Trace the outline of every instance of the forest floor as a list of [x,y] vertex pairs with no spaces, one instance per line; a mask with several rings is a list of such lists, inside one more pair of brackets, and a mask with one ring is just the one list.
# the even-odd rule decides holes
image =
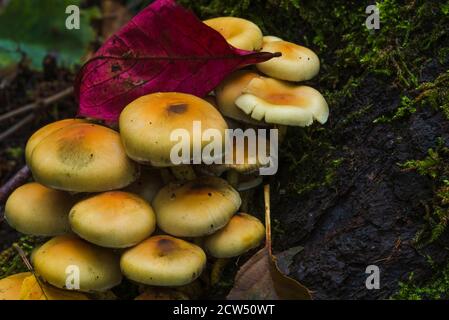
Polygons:
[[[355,1],[316,1],[286,0],[256,1],[182,0],[182,4],[189,6],[203,18],[222,15],[235,15],[251,19],[261,26],[264,32],[311,47],[321,58],[322,64],[319,76],[308,84],[323,92],[330,106],[330,118],[328,123],[307,128],[290,128],[285,142],[280,151],[279,173],[268,180],[272,187],[272,209],[274,245],[283,269],[310,289],[315,299],[434,299],[449,298],[449,235],[446,228],[449,212],[449,1],[384,1],[380,4],[381,26],[379,30],[368,31],[364,25],[366,4]],[[74,74],[60,69],[36,73],[19,66],[10,81],[0,92],[0,112],[4,112],[41,97],[46,97],[71,85]],[[0,184],[4,182],[23,165],[23,149],[28,136],[43,124],[76,114],[76,103],[73,98],[68,98],[39,113],[29,125],[0,143]],[[35,239],[21,238],[4,223],[0,224],[0,249],[7,249],[0,256],[0,277],[24,268],[10,246],[16,240],[31,248]],[[365,285],[366,267],[374,264],[380,268],[380,290],[368,290]],[[230,288],[237,264],[230,264],[217,291],[218,296]],[[263,205],[262,193],[260,189],[254,196],[251,213],[262,216]],[[12,125],[17,118],[0,124],[0,132]]]

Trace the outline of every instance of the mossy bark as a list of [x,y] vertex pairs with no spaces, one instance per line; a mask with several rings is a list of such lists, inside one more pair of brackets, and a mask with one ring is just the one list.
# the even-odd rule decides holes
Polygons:
[[[314,291],[316,298],[389,298],[398,291],[400,282],[407,283],[413,271],[413,284],[402,288],[397,298],[427,297],[417,289],[426,287],[426,280],[434,283],[448,261],[448,250],[444,243],[448,236],[445,227],[448,211],[446,204],[442,204],[436,194],[445,178],[446,170],[439,170],[437,179],[399,165],[413,159],[425,159],[430,148],[436,148],[438,143],[449,144],[448,113],[449,99],[447,78],[449,65],[449,1],[405,1],[385,0],[378,4],[381,19],[379,31],[365,28],[365,9],[373,1],[277,0],[253,0],[237,1],[202,0],[196,1],[180,0],[204,18],[231,15],[247,18],[259,24],[265,34],[273,35],[313,48],[321,58],[321,71],[318,77],[308,83],[322,92],[329,103],[331,115],[328,124],[290,130],[281,152],[280,172],[271,179],[274,194],[273,217],[279,223],[274,235],[277,251],[300,245],[305,248],[293,258],[289,273]],[[431,216],[437,207],[443,209],[433,219],[440,228],[438,237],[424,244],[415,237],[433,228],[426,216],[426,207]],[[378,265],[381,271],[380,290],[367,290],[365,268],[371,264]],[[260,212],[261,194],[255,201],[253,210]],[[442,163],[447,162],[448,154],[442,153]]]

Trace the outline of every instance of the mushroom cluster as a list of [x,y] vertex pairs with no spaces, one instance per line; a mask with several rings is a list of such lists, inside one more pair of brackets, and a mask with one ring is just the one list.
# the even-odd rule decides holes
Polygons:
[[[316,121],[326,123],[328,116],[328,106],[321,94],[311,87],[298,85],[293,82],[311,79],[319,71],[319,59],[311,50],[272,36],[263,36],[261,31],[254,23],[240,18],[223,17],[204,21],[208,25],[219,32],[230,44],[240,49],[282,52],[281,56],[260,64],[255,68],[238,71],[231,75],[209,96],[203,99],[189,94],[174,92],[159,92],[140,97],[125,107],[120,116],[118,130],[84,119],[66,119],[49,124],[35,132],[27,142],[25,156],[34,180],[16,189],[8,198],[5,208],[5,219],[16,231],[49,238],[31,254],[33,273],[21,273],[0,280],[0,299],[88,299],[92,293],[108,291],[121,283],[124,277],[138,285],[142,292],[138,299],[151,299],[186,295],[172,292],[196,281],[214,263],[220,260],[239,256],[261,245],[266,230],[259,219],[247,213],[245,193],[262,182],[257,170],[264,165],[243,149],[243,164],[214,164],[214,160],[226,157],[225,150],[214,152],[202,165],[189,165],[172,161],[176,143],[172,138],[173,132],[181,129],[193,136],[207,134],[209,128],[221,133],[224,140],[228,128],[282,128],[286,125],[307,126]],[[191,160],[195,151],[208,148],[206,141],[191,139],[185,146]],[[195,120],[201,122],[200,133],[192,130]]]

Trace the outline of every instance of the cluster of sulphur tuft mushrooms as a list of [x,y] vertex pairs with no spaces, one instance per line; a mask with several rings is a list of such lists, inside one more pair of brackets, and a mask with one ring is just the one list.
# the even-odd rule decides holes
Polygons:
[[[226,135],[227,128],[259,128],[291,126],[307,126],[316,121],[324,124],[328,117],[328,106],[321,94],[311,87],[299,85],[294,82],[310,79],[319,72],[319,58],[309,49],[272,36],[263,36],[261,30],[250,21],[232,17],[223,17],[205,21],[232,45],[240,49],[282,52],[281,56],[256,65],[256,69],[240,70],[231,75],[209,96],[203,99],[188,94],[172,92],[154,93],[140,97],[126,106],[120,116],[118,131],[84,119],[66,119],[49,124],[35,132],[27,142],[24,156],[35,180],[16,189],[8,198],[5,208],[5,218],[11,226],[21,233],[46,237],[47,241],[35,249],[31,257],[33,272],[16,274],[0,280],[0,299],[88,299],[94,292],[104,292],[120,284],[124,277],[140,285],[141,295],[136,299],[152,299],[174,297],[167,291],[157,291],[164,287],[173,290],[198,281],[209,262],[238,256],[260,245],[265,235],[265,228],[258,218],[243,212],[246,206],[243,194],[262,182],[257,170],[263,165],[245,153],[244,164],[174,165],[170,153],[176,143],[169,138],[175,129],[185,129],[193,136],[192,121],[201,121],[201,133],[212,128]],[[223,153],[213,157],[223,157]]]

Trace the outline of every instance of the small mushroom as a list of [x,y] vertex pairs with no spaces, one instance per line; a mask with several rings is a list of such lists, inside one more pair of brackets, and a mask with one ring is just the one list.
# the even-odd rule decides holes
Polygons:
[[147,238],[154,232],[156,223],[154,212],[150,205],[143,199],[131,193],[120,191],[110,191],[93,196],[77,203],[70,211],[69,217],[72,230],[82,238],[97,245],[110,248],[123,248],[132,246]]
[[105,291],[119,284],[122,278],[119,265],[119,258],[110,250],[93,245],[75,236],[71,236],[65,235],[52,238],[37,249],[32,256],[32,263],[37,274],[53,286],[63,289],[66,287],[67,273],[71,266],[79,269],[79,283],[80,287],[79,291],[87,292],[96,291]]
[[255,125],[259,125],[262,123],[252,118],[235,105],[235,100],[242,95],[244,90],[252,79],[259,77],[258,73],[246,70],[240,70],[233,73],[224,80],[215,90],[218,110],[226,117],[248,124]]
[[199,247],[186,241],[165,235],[151,237],[136,246],[125,251],[122,256],[120,262],[121,269],[124,275],[129,279],[143,284],[159,286],[181,286],[190,283],[200,276],[206,264],[206,256],[203,250]]
[[204,239],[204,247],[208,253],[217,258],[227,258],[239,256],[247,251],[260,245],[265,236],[265,226],[255,217],[245,213],[238,213],[233,216],[228,224],[220,230]]
[[328,104],[322,95],[316,90],[308,86],[298,86],[282,81],[261,76],[252,79],[245,89],[243,94],[236,99],[235,104],[242,110],[253,118],[260,121],[265,119],[265,122],[283,125],[302,126],[302,127],[311,125],[315,119],[322,124],[327,121],[329,113]]
[[172,235],[182,237],[197,237],[207,235],[213,233],[226,225],[233,214],[237,211],[241,204],[241,199],[239,193],[224,180],[216,177],[205,177],[182,183],[172,183],[162,188],[153,200],[153,207],[156,213],[157,221],[158,226],[164,231]]
[[0,300],[20,300],[21,294],[21,289],[24,279],[32,275],[32,272],[21,272],[23,273],[14,274],[0,280]]
[[84,123],[87,121],[83,119],[64,119],[49,124],[43,127],[38,130],[28,139],[25,150],[25,156],[27,164],[31,160],[31,156],[32,152],[37,145],[46,137],[56,131],[60,129],[74,124]]
[[226,40],[230,44],[236,48],[251,51],[256,50],[260,50],[262,46],[262,39],[263,37],[262,32],[258,26],[252,22],[241,18],[233,17],[220,17],[216,18],[205,20],[204,23],[221,34]]
[[75,204],[76,200],[73,196],[65,192],[48,188],[36,182],[32,182],[18,187],[9,197],[5,206],[5,218],[9,225],[21,233],[39,236],[55,236],[70,233],[70,226],[68,216],[71,207]]
[[50,134],[35,146],[28,164],[36,181],[46,186],[62,190],[76,192],[99,192],[122,188],[133,182],[139,176],[139,167],[127,157],[118,133],[103,126],[87,123],[81,123],[64,127]]
[[281,52],[282,55],[256,65],[257,69],[267,75],[281,80],[296,81],[302,81],[311,79],[318,74],[320,67],[320,62],[318,56],[311,50],[305,47],[289,42],[265,37],[262,49],[265,52]]
[[[130,103],[121,113],[119,123],[121,136],[128,156],[134,160],[146,164],[150,164],[157,167],[171,167],[176,168],[178,164],[173,163],[171,156],[173,148],[181,142],[170,139],[175,130],[182,130],[187,133],[189,138],[187,148],[191,152],[194,147],[194,139],[201,140],[200,151],[210,142],[202,141],[201,136],[208,129],[215,129],[220,132],[224,141],[227,125],[221,114],[210,104],[204,100],[189,94],[171,92],[148,94]],[[180,166],[179,175],[186,175],[187,179],[194,177],[193,170],[188,166]],[[200,132],[194,132],[194,121],[198,121],[200,125]],[[215,157],[222,157],[218,153]]]

